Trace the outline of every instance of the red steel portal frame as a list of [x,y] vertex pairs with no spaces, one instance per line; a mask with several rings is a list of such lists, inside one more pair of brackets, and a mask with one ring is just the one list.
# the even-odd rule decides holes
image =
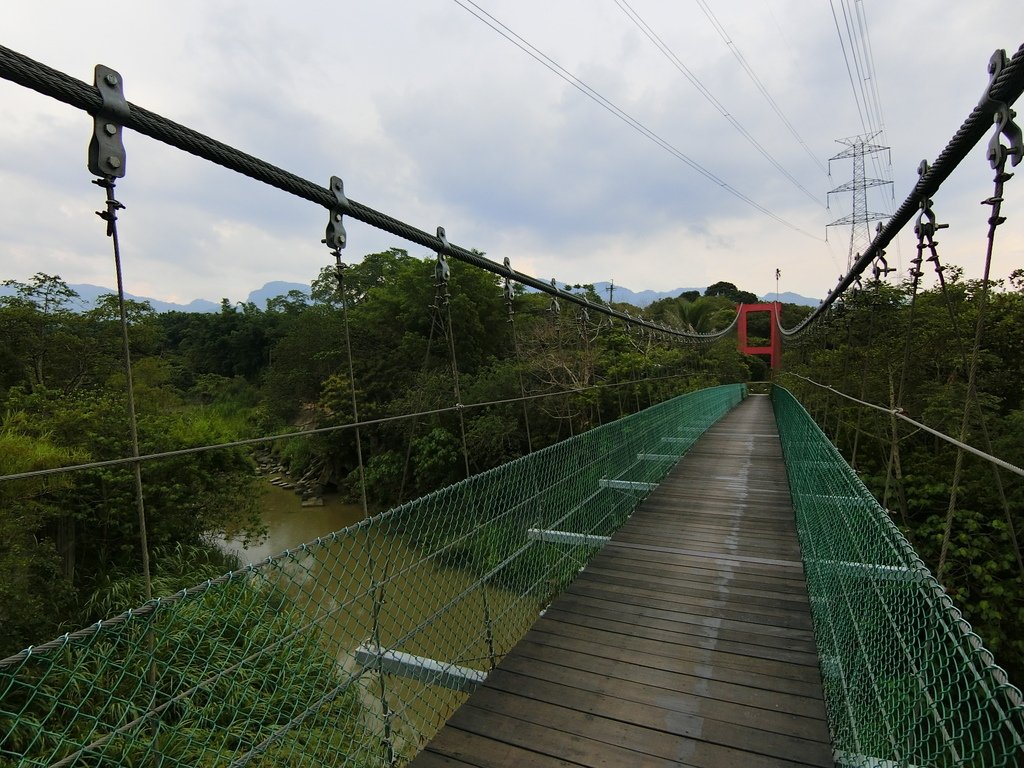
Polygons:
[[[738,311],[738,350],[744,354],[762,354],[770,356],[770,368],[777,371],[781,363],[781,335],[778,330],[780,305],[777,301],[772,303],[740,304]],[[748,341],[747,317],[748,313],[768,312],[770,316],[770,335],[769,346],[749,346]]]

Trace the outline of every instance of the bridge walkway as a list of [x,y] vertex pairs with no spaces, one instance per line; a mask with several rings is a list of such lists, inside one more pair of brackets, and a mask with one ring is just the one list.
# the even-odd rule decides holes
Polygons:
[[412,763],[417,768],[440,766],[729,766],[834,765],[805,585],[786,474],[769,398],[753,395],[707,432],[547,611]]

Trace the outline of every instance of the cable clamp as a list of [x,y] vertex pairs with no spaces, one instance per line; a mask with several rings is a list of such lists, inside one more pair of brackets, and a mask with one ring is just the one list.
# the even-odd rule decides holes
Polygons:
[[[511,313],[514,294],[511,277],[507,275],[504,278],[503,289],[505,301],[509,306],[509,310]],[[509,257],[505,256],[503,262],[506,269],[510,274],[514,271],[511,268]]]
[[436,231],[441,247],[437,252],[437,261],[435,267],[435,278],[437,286],[446,286],[450,280],[450,267],[447,261],[444,251],[450,248],[444,227],[438,226]]
[[340,259],[339,252],[347,246],[347,234],[343,224],[343,215],[350,212],[350,204],[344,192],[344,187],[342,179],[336,176],[330,176],[329,188],[335,199],[334,203],[329,212],[329,219],[325,233],[325,238],[321,241]]
[[128,104],[124,97],[122,79],[119,73],[112,69],[103,65],[95,65],[94,83],[102,100],[101,108],[94,115],[94,128],[88,151],[88,169],[94,175],[106,178],[122,178],[125,174],[126,154],[122,138],[123,122],[129,118],[130,112]]
[[997,49],[991,56],[988,65],[988,72],[990,76],[989,82],[979,102],[979,107],[985,109],[990,109],[995,107],[1000,103],[995,101],[991,97],[991,91],[997,79],[1009,62],[1005,49]]
[[[997,127],[989,143],[987,157],[992,169],[1001,169],[1004,165],[1006,160],[1010,158],[1011,166],[1017,166],[1024,155],[1024,136],[1020,127],[1015,122],[1016,112],[1005,104],[999,104],[993,116],[993,121]],[[999,139],[1005,137],[1010,146],[1005,147]]]

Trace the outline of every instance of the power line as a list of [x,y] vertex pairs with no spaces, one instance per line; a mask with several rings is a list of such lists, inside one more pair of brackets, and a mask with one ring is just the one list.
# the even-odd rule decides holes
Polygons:
[[[888,145],[882,102],[878,84],[878,75],[874,62],[874,58],[864,5],[862,0],[855,0],[854,9],[865,68],[866,78],[865,82],[869,84],[869,92],[872,98],[877,119],[876,129],[879,133],[882,143]],[[872,160],[878,174],[892,181],[891,170],[891,157],[887,177],[884,171],[880,158],[873,156]],[[891,211],[892,207],[892,200],[886,200],[886,210]]]
[[863,132],[868,134],[868,124],[864,117],[864,112],[861,106],[856,85],[854,79],[849,57],[839,24],[833,0],[829,0],[831,9],[848,74],[849,80],[859,115]]
[[778,215],[755,201],[687,155],[562,66],[471,0],[453,0],[456,4],[603,108],[710,181],[752,207],[790,229],[816,240],[821,239]]
[[751,80],[792,135],[816,164],[823,173],[827,174],[828,170],[824,164],[811,150],[789,119],[788,119],[736,45],[704,0],[696,0],[698,5]]
[[[866,14],[862,6],[851,10],[846,0],[840,0],[846,34],[844,39],[833,1],[829,1],[848,73],[852,91],[864,133],[879,134],[883,144],[887,143],[880,99],[867,30]],[[878,156],[872,156],[872,163],[878,175],[891,181],[891,165],[888,175]],[[885,200],[886,212],[892,211],[891,201]],[[857,74],[855,82],[853,73],[855,69]],[[854,62],[851,67],[850,57]],[[846,49],[849,42],[849,53]]]
[[1001,102],[1011,107],[1024,91],[1024,44],[993,78],[981,103],[974,106],[966,119],[926,171],[921,175],[911,191],[857,261],[812,313],[792,329],[779,329],[786,337],[793,338],[817,321],[872,263],[920,209],[920,200],[933,196],[939,188],[990,129],[996,104]]
[[725,107],[700,80],[680,59],[675,53],[626,0],[615,0],[616,4],[623,12],[677,69],[761,155],[766,159],[797,188],[819,205],[823,205],[819,197],[807,189],[763,147]]
[[861,43],[866,70],[871,87],[878,123],[877,128],[882,131],[884,140],[885,123],[878,83],[877,71],[874,62],[874,58],[863,0],[855,0],[855,8]]

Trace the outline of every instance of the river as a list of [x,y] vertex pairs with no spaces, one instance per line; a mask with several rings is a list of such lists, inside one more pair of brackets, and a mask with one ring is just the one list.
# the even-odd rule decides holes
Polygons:
[[267,538],[260,543],[245,548],[239,540],[228,539],[223,543],[226,549],[238,555],[243,564],[260,562],[285,550],[354,524],[364,519],[360,505],[344,503],[334,495],[324,496],[324,507],[302,507],[300,496],[289,490],[267,483],[266,492],[261,500],[262,518],[268,530]]

